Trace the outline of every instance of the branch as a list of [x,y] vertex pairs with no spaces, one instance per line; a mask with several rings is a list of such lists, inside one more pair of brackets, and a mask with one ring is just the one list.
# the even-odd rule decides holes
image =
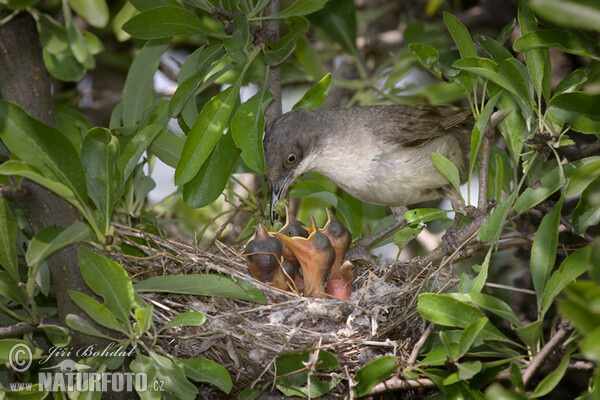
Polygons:
[[523,382],[525,387],[530,380],[541,366],[548,356],[559,346],[565,341],[572,330],[572,328],[567,322],[561,322],[560,329],[556,333],[546,344],[537,355],[535,355],[523,375]]
[[371,396],[388,392],[398,391],[402,391],[418,389],[429,388],[434,388],[438,386],[431,380],[426,378],[424,378],[413,380],[405,380],[401,378],[397,377],[393,377],[379,384],[378,384],[373,388],[369,394]]
[[0,339],[8,338],[22,335],[33,331],[37,328],[38,324],[32,324],[28,322],[20,322],[13,325],[0,327]]
[[415,364],[419,354],[422,348],[428,339],[435,329],[435,324],[430,323],[428,327],[423,334],[419,340],[415,345],[407,362],[408,366],[412,366]]
[[[281,80],[280,79],[280,69],[279,64],[275,66],[271,66],[270,69],[267,84],[267,90],[274,96],[273,100],[269,105],[265,111],[266,125],[267,127],[278,117],[282,114]],[[279,20],[275,19],[271,20],[266,20],[264,32],[267,37],[274,41],[279,41]],[[279,0],[271,0],[266,10],[268,15],[275,15],[279,10]]]

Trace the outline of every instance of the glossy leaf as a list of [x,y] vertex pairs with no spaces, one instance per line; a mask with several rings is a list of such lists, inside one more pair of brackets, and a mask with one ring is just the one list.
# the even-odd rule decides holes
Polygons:
[[89,195],[101,215],[101,227],[105,229],[104,233],[108,233],[108,228],[115,204],[119,197],[119,193],[123,178],[121,170],[119,171],[117,162],[119,157],[119,142],[106,128],[93,128],[86,136],[83,142],[81,160],[84,168]]
[[83,279],[93,292],[100,296],[104,299],[104,304],[116,317],[120,321],[125,323],[129,321],[130,311],[133,305],[134,292],[131,280],[121,265],[101,255],[97,254],[92,250],[84,246],[80,246],[78,250],[78,261]]
[[500,299],[484,293],[472,292],[470,293],[448,293],[447,296],[455,298],[464,302],[471,302],[484,309],[510,322],[514,325],[518,327],[522,325],[512,309],[505,302]]
[[509,50],[500,42],[486,35],[476,35],[475,37],[477,42],[492,59],[497,62],[511,58],[513,58],[513,56]]
[[66,186],[74,195],[81,204],[87,203],[87,193],[85,179],[79,156],[70,141],[58,130],[37,120],[29,115],[16,104],[2,100],[0,100],[0,126],[0,138],[6,147],[19,159],[35,168],[47,178]]
[[162,130],[152,143],[150,146],[149,151],[170,167],[175,168],[181,155],[182,150],[185,143],[185,136],[172,132],[169,130]]
[[541,305],[540,319],[541,320],[552,304],[556,296],[571,282],[582,274],[587,271],[590,265],[591,249],[589,245],[570,254],[561,264],[558,270],[555,271],[551,276],[546,286]]
[[160,124],[150,124],[141,129],[140,131],[133,135],[121,149],[118,156],[117,170],[121,175],[121,182],[127,181],[143,154],[154,140],[161,132],[162,128]]
[[324,7],[328,0],[297,0],[292,3],[289,7],[271,16],[265,17],[265,19],[283,19],[295,16],[304,16],[316,12]]
[[312,14],[308,17],[311,23],[322,30],[345,50],[348,54],[357,55],[356,38],[356,26],[357,26],[355,5],[353,0],[329,0],[323,9]]
[[68,294],[72,301],[76,304],[91,317],[94,321],[103,326],[110,329],[127,334],[128,332],[126,325],[118,321],[114,314],[103,304],[97,301],[93,298],[83,293],[71,290],[69,290]]
[[355,396],[360,397],[368,395],[373,387],[379,383],[387,379],[391,374],[395,372],[398,367],[398,357],[390,356],[383,356],[369,363],[358,370],[354,378],[356,384],[353,388]]
[[194,178],[183,186],[183,198],[186,204],[193,208],[198,208],[203,207],[211,203],[218,198],[225,188],[239,156],[239,152],[235,145],[231,134],[225,134],[217,144],[207,160],[202,166]]
[[45,66],[49,73],[55,78],[65,82],[74,81],[72,82],[80,81],[84,76],[86,71],[84,66],[79,63],[73,55],[65,53],[60,53],[56,54],[50,53],[44,49],[42,53]]
[[109,11],[105,0],[68,0],[69,4],[77,14],[84,18],[91,25],[97,28],[101,28],[105,27],[109,19]]
[[239,79],[238,83],[228,88],[210,99],[208,103],[203,107],[201,111],[189,133],[175,172],[175,181],[176,185],[182,185],[192,180],[198,173],[223,135],[231,114],[239,98]]
[[7,202],[4,198],[0,198],[0,264],[9,274],[15,281],[19,279],[17,249],[17,234],[19,230],[18,222],[11,211]]
[[298,38],[308,30],[308,23],[306,19],[302,17],[293,17],[288,20],[288,24],[290,25],[290,29],[278,42],[268,41],[265,43],[265,47],[263,60],[266,64],[273,65],[278,65],[289,57],[294,50]]
[[305,93],[301,100],[296,103],[291,109],[302,109],[311,110],[323,104],[324,101],[329,93],[329,91],[331,84],[332,78],[330,72]]
[[397,231],[394,235],[394,240],[393,238],[394,243],[398,248],[399,253],[410,241],[416,238],[421,231],[422,231],[423,227],[413,227],[407,226]]
[[265,166],[263,144],[263,136],[265,125],[264,109],[273,99],[273,95],[266,91],[266,85],[259,92],[240,106],[236,111],[231,120],[231,133],[236,146],[241,150],[241,158],[248,167],[257,172],[263,174],[265,173]]
[[206,316],[201,313],[193,311],[188,312],[184,312],[177,315],[161,328],[160,330],[163,331],[171,327],[180,326],[199,326],[203,324],[206,320]]
[[458,353],[456,358],[459,358],[467,354],[467,353],[482,331],[488,322],[488,320],[486,317],[482,317],[472,323],[465,328],[460,336]]
[[404,214],[403,219],[410,225],[414,225],[438,219],[443,219],[447,218],[447,214],[452,211],[433,208],[419,208],[410,210]]
[[583,93],[576,92],[572,93],[563,93],[553,97],[550,103],[548,112],[553,120],[559,124],[563,124],[567,123],[571,125],[573,130],[585,133],[590,133],[600,137],[600,113],[598,112],[600,105],[600,95],[591,95]]
[[89,240],[92,238],[92,233],[88,225],[83,222],[78,222],[65,228],[54,226],[49,226],[44,228],[35,234],[31,241],[26,253],[25,258],[28,265],[31,266],[38,264],[47,257],[62,248],[77,242]]
[[417,43],[412,43],[409,45],[409,49],[414,56],[416,57],[420,64],[426,68],[435,76],[439,79],[442,79],[443,76],[439,60],[439,54],[437,50],[433,47],[428,45]]
[[233,34],[223,39],[224,44],[228,55],[231,60],[238,63],[242,63],[246,62],[248,55],[247,47],[251,40],[248,21],[243,14],[235,17],[231,25],[233,30]]
[[568,26],[579,29],[600,30],[600,5],[594,0],[573,1],[557,0],[530,0],[530,5],[537,14],[544,18],[563,26]]
[[598,224],[600,221],[600,178],[595,178],[583,192],[579,202],[573,213],[573,225],[575,233],[582,234],[591,226]]
[[596,160],[577,168],[569,180],[565,190],[565,198],[574,197],[580,195],[596,178],[600,176],[600,160]]
[[233,384],[230,375],[224,367],[213,361],[199,357],[187,359],[177,358],[178,363],[182,364],[186,375],[191,379],[197,382],[205,383],[209,383],[216,386],[222,391],[226,393],[230,393]]
[[66,33],[71,51],[77,61],[83,65],[86,69],[95,68],[95,62],[85,40],[82,32],[73,20],[72,14],[67,2],[63,1],[63,6],[62,8]]
[[136,124],[142,117],[144,112],[147,108],[149,98],[154,92],[153,79],[162,56],[169,46],[169,42],[157,41],[148,41],[138,53],[131,64],[123,89],[122,96],[122,120],[124,126]]
[[515,51],[523,52],[530,51],[534,49],[541,49],[554,48],[564,52],[580,56],[596,59],[600,59],[600,53],[593,50],[575,34],[568,30],[564,29],[547,29],[529,33],[517,39],[514,44]]
[[557,95],[566,92],[571,92],[579,90],[584,83],[588,80],[588,76],[585,71],[585,67],[574,70],[570,73],[557,84],[555,90],[554,94]]
[[561,196],[560,200],[557,202],[552,211],[544,216],[535,235],[531,251],[530,264],[530,270],[534,288],[536,290],[538,310],[540,309],[543,296],[546,284],[554,267],[556,256],[558,241],[558,230],[560,223],[561,211],[565,197]]
[[135,16],[123,25],[122,29],[133,36],[142,39],[151,39],[166,38],[178,35],[197,35],[205,32],[198,16],[184,8],[180,7],[172,7],[168,6],[149,9]]
[[164,292],[186,294],[192,294],[202,296],[213,296],[229,298],[266,304],[266,297],[257,289],[240,280],[235,281],[229,277],[213,274],[192,274],[190,275],[173,275],[153,277],[148,279],[137,282],[134,287],[137,292]]
[[458,169],[454,163],[439,153],[435,152],[430,154],[431,159],[433,163],[436,168],[448,181],[452,185],[455,190],[460,191],[460,178]]
[[473,57],[477,57],[478,55],[471,37],[466,27],[453,15],[447,12],[443,12],[443,19],[452,37],[458,48],[461,58]]

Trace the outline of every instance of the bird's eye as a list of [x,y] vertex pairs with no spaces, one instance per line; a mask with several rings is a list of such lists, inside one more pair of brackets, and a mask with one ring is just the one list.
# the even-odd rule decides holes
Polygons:
[[290,153],[287,157],[286,161],[289,165],[293,164],[297,161],[297,157],[295,153]]

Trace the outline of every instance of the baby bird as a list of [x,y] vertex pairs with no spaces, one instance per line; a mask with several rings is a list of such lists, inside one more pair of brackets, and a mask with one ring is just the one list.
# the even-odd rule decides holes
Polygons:
[[289,290],[289,285],[281,266],[282,260],[282,242],[269,234],[261,222],[259,223],[253,239],[248,242],[245,249],[245,253],[248,267],[253,277],[258,280],[265,283],[269,283],[278,288],[284,290]]

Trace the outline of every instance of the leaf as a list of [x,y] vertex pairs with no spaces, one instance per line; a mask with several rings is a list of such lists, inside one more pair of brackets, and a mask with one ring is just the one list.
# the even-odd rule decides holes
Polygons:
[[43,324],[38,326],[38,328],[42,329],[44,333],[51,342],[53,346],[62,347],[67,347],[71,339],[70,330],[62,326],[52,325],[45,325]]
[[163,128],[160,124],[151,124],[144,127],[130,138],[119,153],[118,157],[117,170],[122,174],[121,181],[123,183],[127,181],[143,154],[154,140],[161,132]]
[[180,186],[191,181],[198,173],[223,135],[231,114],[239,98],[239,90],[240,80],[236,84],[228,88],[210,99],[208,103],[203,107],[188,135],[187,139],[183,148],[182,153],[175,172],[175,183]]
[[18,282],[21,281],[14,278],[5,271],[0,270],[0,295],[5,297],[15,302],[24,306],[28,306],[29,304],[26,294],[25,290],[20,287]]
[[470,35],[467,29],[455,16],[448,12],[443,12],[443,19],[452,37],[458,48],[461,58],[473,57],[477,57],[477,51]]
[[296,42],[295,54],[299,62],[306,71],[315,79],[324,76],[326,72],[325,68],[321,62],[318,53],[308,41],[305,36],[299,36]]
[[95,62],[87,46],[87,44],[80,29],[74,22],[71,11],[66,1],[61,2],[63,6],[62,8],[66,33],[71,51],[77,61],[83,65],[86,69],[95,68]]
[[583,84],[588,80],[588,76],[585,71],[585,67],[582,67],[571,72],[557,84],[554,94],[557,95],[566,92],[573,92],[579,90]]
[[592,49],[577,36],[567,29],[547,29],[525,34],[514,42],[514,50],[521,52],[526,52],[538,49],[543,49],[554,48],[566,53],[592,58],[597,60],[600,59],[600,54]]
[[198,208],[203,207],[211,203],[218,198],[225,188],[231,174],[239,156],[238,148],[237,150],[231,134],[226,134],[218,143],[206,162],[202,166],[194,178],[183,186],[183,198],[186,204],[193,208]]
[[322,9],[328,0],[297,0],[292,3],[288,8],[275,14],[270,16],[264,17],[264,19],[283,19],[295,16],[302,16],[310,14]]
[[447,214],[452,211],[433,208],[419,208],[410,210],[404,214],[403,219],[410,225],[416,225],[421,223],[428,222],[434,220],[447,218]]
[[251,40],[248,21],[245,16],[242,14],[235,17],[231,25],[233,29],[233,34],[231,36],[223,38],[223,42],[227,51],[229,58],[233,61],[239,63],[243,63],[247,61],[248,57],[248,52],[247,47]]
[[458,370],[457,373],[458,378],[462,380],[468,380],[477,374],[482,370],[482,365],[481,361],[473,361],[469,362],[461,362],[456,365]]
[[257,172],[263,174],[265,173],[265,166],[263,144],[263,134],[265,127],[264,109],[273,99],[273,95],[266,91],[266,85],[261,90],[237,109],[231,120],[231,134],[236,146],[241,150],[241,158],[248,167]]
[[312,14],[308,17],[312,24],[322,30],[337,43],[341,45],[346,52],[354,56],[357,56],[356,37],[356,27],[357,25],[355,5],[353,0],[330,0],[323,9]]
[[84,76],[86,71],[84,66],[79,63],[73,55],[66,53],[53,54],[44,49],[43,49],[42,53],[45,66],[48,71],[53,77],[62,81],[70,82],[68,81],[76,82],[80,81]]
[[68,139],[58,130],[37,120],[29,115],[16,104],[2,100],[0,101],[0,138],[4,144],[16,157],[40,171],[44,177],[66,186],[74,195],[79,204],[87,204],[87,193],[85,179],[79,156]]
[[455,190],[460,191],[460,178],[458,168],[449,160],[441,154],[436,152],[432,152],[430,156],[433,163],[436,168],[449,182]]
[[331,84],[332,78],[330,73],[329,73],[307,91],[304,95],[292,108],[293,110],[298,109],[302,109],[311,110],[321,105],[324,101],[329,93],[329,91]]
[[484,293],[472,292],[470,293],[448,293],[447,296],[455,298],[462,301],[471,302],[484,309],[510,322],[517,327],[523,326],[512,309],[503,301],[490,295]]
[[172,97],[169,104],[169,112],[172,117],[177,117],[182,111],[189,100],[198,94],[199,88],[214,64],[220,62],[226,54],[222,44],[218,44],[212,46],[199,48],[187,57],[178,75],[178,87]]
[[548,112],[551,118],[558,124],[570,123],[572,130],[593,134],[600,138],[600,113],[598,113],[600,105],[600,94],[593,95],[577,92],[571,93],[564,93],[554,96],[550,102]]
[[222,391],[229,394],[232,388],[232,381],[230,375],[224,367],[213,361],[199,357],[187,359],[177,358],[178,363],[182,364],[186,375],[191,379],[197,382],[213,384]]
[[109,19],[109,11],[105,0],[68,0],[69,4],[77,14],[84,18],[91,25],[97,28],[101,28],[105,27]]
[[180,326],[199,326],[203,324],[206,320],[206,316],[199,312],[192,311],[190,312],[184,312],[177,315],[161,328],[160,331],[163,331],[171,327]]
[[94,128],[87,133],[83,142],[81,160],[84,168],[89,195],[100,214],[101,218],[101,229],[105,229],[103,233],[108,233],[109,224],[114,208],[115,204],[119,197],[119,193],[122,182],[123,172],[118,170],[119,146],[118,140],[105,128]]
[[92,238],[92,233],[88,225],[83,222],[78,222],[65,228],[54,226],[49,226],[44,228],[35,234],[30,243],[25,256],[26,261],[29,266],[36,265],[49,256],[60,249],[77,242],[89,240]]
[[394,243],[398,248],[398,252],[401,252],[406,245],[411,241],[417,237],[419,233],[423,230],[423,227],[417,227],[415,228],[408,226],[397,231],[394,235],[394,240],[393,238]]
[[68,327],[72,329],[83,333],[87,335],[97,337],[114,341],[115,339],[103,334],[95,328],[87,321],[81,317],[77,315],[73,314],[68,314],[65,319],[65,322]]
[[131,280],[121,265],[101,255],[97,254],[92,250],[84,246],[78,247],[78,261],[83,279],[93,292],[100,296],[104,299],[104,305],[116,316],[119,321],[126,323],[129,321],[130,311],[133,305],[134,294]]
[[580,347],[582,352],[585,357],[596,362],[600,361],[600,329],[596,328],[586,337],[580,343]]
[[368,395],[373,387],[387,379],[391,374],[395,372],[398,367],[399,360],[398,357],[390,356],[383,356],[369,363],[358,370],[354,378],[357,384],[353,387],[354,395],[360,397]]
[[598,177],[600,176],[600,159],[583,165],[576,169],[569,180],[565,190],[565,197],[569,198],[578,196]]
[[478,236],[481,241],[493,243],[498,239],[501,233],[508,214],[518,192],[517,190],[514,190],[512,194],[508,198],[498,205],[497,205],[492,213],[484,223],[481,228]]
[[154,308],[151,303],[143,307],[135,308],[134,313],[136,321],[133,325],[134,330],[139,336],[149,331],[152,326],[153,320],[153,316]]
[[197,388],[192,383],[187,380],[184,366],[178,362],[174,362],[174,360],[169,357],[159,355],[153,352],[149,352],[150,358],[154,367],[156,368],[157,380],[161,380],[164,381],[164,391],[173,398],[184,400],[191,400],[196,399],[198,392]]
[[573,213],[573,225],[575,233],[582,234],[591,226],[596,225],[600,220],[600,178],[595,178],[583,192],[579,202]]
[[460,337],[459,344],[459,349],[458,353],[456,357],[457,359],[465,355],[471,347],[477,338],[488,322],[487,317],[482,317],[472,323],[465,328],[462,333]]
[[477,42],[484,50],[494,61],[499,62],[506,59],[513,58],[513,56],[509,50],[500,42],[486,35],[476,35],[475,37]]
[[558,270],[555,271],[551,276],[546,286],[541,305],[540,320],[542,319],[552,304],[556,296],[571,282],[582,274],[587,271],[590,266],[591,246],[586,246],[570,254],[561,264]]
[[505,389],[501,384],[497,383],[493,383],[486,391],[486,398],[492,399],[503,400],[526,400],[529,398],[513,390],[509,389]]
[[580,29],[600,30],[600,7],[595,0],[574,1],[556,0],[531,0],[529,3],[533,10],[540,16],[563,26],[567,26]]
[[0,264],[9,274],[15,281],[19,280],[17,249],[17,234],[19,230],[18,222],[12,213],[5,198],[0,198]]
[[202,23],[197,15],[190,11],[182,7],[174,7],[168,6],[149,9],[133,17],[122,26],[123,30],[135,37],[143,39],[150,39],[167,38],[178,35],[187,35],[191,36],[205,33]]
[[171,131],[167,129],[160,132],[150,146],[149,151],[170,167],[175,168],[180,157],[185,141],[185,136]]
[[[287,397],[297,396],[317,398],[331,391],[339,383],[339,378],[323,374],[310,374],[306,367],[310,363],[314,362],[316,371],[336,371],[341,369],[339,362],[335,356],[326,350],[319,350],[318,354],[306,352],[301,353],[283,354],[276,359],[276,369],[277,373],[276,386]],[[320,376],[326,376],[329,378],[319,379]]]
[[257,289],[247,284],[244,287],[241,280],[235,281],[229,277],[213,274],[191,274],[187,275],[173,275],[153,277],[148,279],[137,282],[134,286],[136,292],[162,292],[186,294],[192,294],[202,296],[213,296],[222,297],[254,302],[262,304],[266,304],[266,297]]
[[536,349],[539,342],[541,338],[542,332],[542,325],[544,321],[542,319],[538,319],[538,320],[528,325],[516,328],[515,331],[523,343],[530,349]]
[[439,79],[443,79],[443,75],[440,64],[439,59],[439,53],[435,48],[431,46],[418,43],[413,43],[409,45],[410,52],[418,59],[416,60],[431,72],[431,73]]
[[560,223],[561,211],[565,196],[561,196],[560,200],[557,202],[552,211],[544,216],[535,235],[531,251],[530,264],[530,270],[534,287],[536,292],[538,310],[540,309],[545,287],[555,264],[558,240],[558,230]]
[[122,121],[124,126],[136,124],[141,118],[148,104],[148,100],[154,93],[153,79],[162,56],[169,46],[169,42],[159,41],[148,41],[138,53],[134,59],[129,69],[123,89],[121,102],[123,106],[122,115]]
[[129,333],[126,325],[118,321],[114,314],[104,305],[86,294],[71,290],[69,290],[68,294],[72,301],[96,322],[104,327],[127,334]]
[[277,42],[269,41],[265,43],[264,55],[263,59],[266,64],[271,65],[278,65],[290,56],[294,50],[297,39],[305,33],[308,29],[308,23],[306,19],[301,17],[292,17],[287,21],[290,26],[290,30]]
[[567,369],[570,359],[570,355],[566,353],[561,360],[560,364],[555,369],[542,379],[533,392],[533,396],[532,397],[536,398],[544,396],[552,391],[559,383],[563,377]]
[[[152,359],[144,355],[137,352],[136,358],[132,360],[130,364],[130,370],[137,375],[139,373],[143,373],[146,377],[145,381],[153,383],[157,382],[157,369],[155,364]],[[138,393],[141,400],[160,400],[162,397],[160,392],[147,390],[141,391],[141,389]],[[135,385],[136,387],[139,385]]]

